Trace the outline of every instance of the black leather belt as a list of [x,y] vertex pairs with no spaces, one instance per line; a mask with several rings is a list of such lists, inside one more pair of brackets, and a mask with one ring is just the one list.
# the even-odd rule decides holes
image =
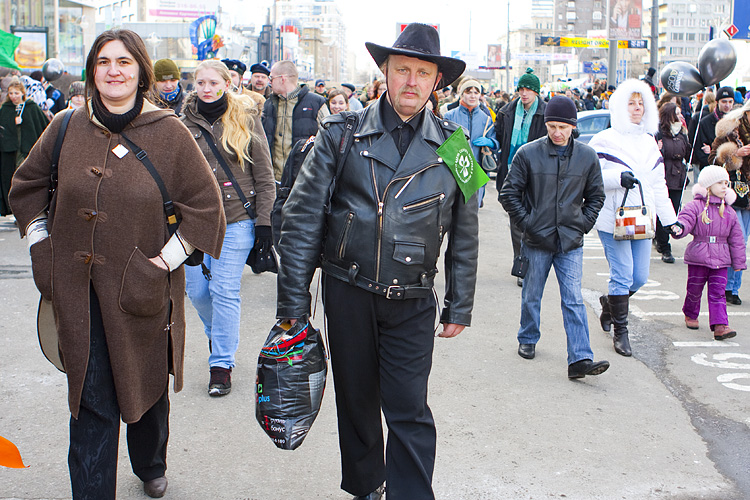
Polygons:
[[425,298],[433,295],[433,286],[411,285],[387,285],[369,279],[358,274],[359,268],[356,264],[352,264],[350,269],[346,270],[338,266],[327,261],[323,261],[322,266],[322,270],[333,277],[391,300],[402,300],[420,298]]

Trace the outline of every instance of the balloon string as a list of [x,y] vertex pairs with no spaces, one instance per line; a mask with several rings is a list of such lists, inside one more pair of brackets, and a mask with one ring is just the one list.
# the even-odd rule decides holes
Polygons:
[[[696,143],[700,127],[705,100],[703,98],[700,103],[700,108],[698,120],[692,146],[691,148],[690,157],[688,162],[688,166],[692,165],[692,161]],[[680,201],[678,205],[678,213],[682,206],[682,201],[684,196],[684,192],[687,186],[688,180],[688,176],[686,171],[686,177],[684,182],[682,191]],[[703,90],[705,95],[705,87]]]

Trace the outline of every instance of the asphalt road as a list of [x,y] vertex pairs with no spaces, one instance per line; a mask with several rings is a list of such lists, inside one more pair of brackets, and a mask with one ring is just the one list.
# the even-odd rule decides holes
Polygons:
[[[673,245],[677,263],[667,266],[653,253],[651,280],[632,300],[631,331],[634,356],[628,359],[614,353],[610,337],[598,328],[598,295],[606,290],[607,266],[597,236],[588,235],[584,249],[584,294],[588,303],[591,340],[596,359],[608,359],[612,366],[605,374],[576,381],[567,380],[565,341],[556,280],[551,272],[543,302],[542,333],[535,360],[525,360],[516,355],[520,292],[509,272],[512,258],[507,218],[490,186],[480,217],[480,266],[473,325],[456,339],[437,339],[430,388],[430,402],[438,427],[438,453],[433,485],[438,499],[694,499],[737,500],[750,498],[750,341],[750,291],[747,305],[730,306],[730,322],[740,333],[732,341],[714,342],[703,315],[701,330],[686,330],[681,312],[687,270],[681,259],[686,239]],[[344,500],[352,497],[339,489],[340,475],[333,388],[330,377],[321,413],[303,445],[295,451],[278,451],[261,430],[254,418],[254,374],[258,352],[275,318],[275,276],[251,274],[248,269],[243,278],[242,337],[230,395],[216,400],[208,397],[207,343],[195,311],[188,305],[185,389],[171,396],[171,434],[168,455],[169,488],[165,499],[285,500],[294,498]],[[67,471],[67,410],[65,377],[43,358],[36,343],[35,315],[38,296],[31,278],[27,249],[8,218],[0,218],[0,435],[17,444],[28,469],[0,469],[0,499],[70,499]],[[146,499],[130,469],[123,435],[119,464],[118,499]],[[313,324],[323,327],[321,306]]]

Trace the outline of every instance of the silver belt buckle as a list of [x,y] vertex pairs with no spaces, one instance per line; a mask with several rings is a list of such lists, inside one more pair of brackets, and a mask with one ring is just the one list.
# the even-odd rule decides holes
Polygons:
[[[402,294],[404,290],[402,286],[396,285],[392,285],[388,287],[386,294],[386,298],[388,299],[399,298],[403,298]],[[401,291],[397,293],[396,297],[393,297],[392,294],[395,290],[399,290]]]
[[709,243],[716,243],[716,236],[709,236]]

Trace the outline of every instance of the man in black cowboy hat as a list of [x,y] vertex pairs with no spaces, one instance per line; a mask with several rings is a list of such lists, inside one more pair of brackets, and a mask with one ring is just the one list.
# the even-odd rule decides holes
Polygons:
[[[477,270],[478,242],[478,204],[474,195],[466,203],[451,172],[435,151],[459,126],[439,119],[424,108],[432,92],[453,82],[466,68],[461,60],[440,56],[439,34],[433,27],[417,23],[408,25],[391,48],[367,43],[367,48],[385,76],[387,91],[374,103],[357,114],[351,149],[343,148],[348,111],[324,119],[313,150],[303,166],[282,213],[277,318],[298,319],[309,314],[311,297],[308,289],[318,260],[323,270],[323,292],[336,394],[342,472],[341,487],[359,499],[381,499],[384,480],[389,500],[434,499],[431,483],[435,459],[436,430],[426,396],[434,343],[436,304],[432,289],[442,240],[448,234],[445,262],[446,290],[439,337],[454,337],[470,324]],[[339,154],[345,154],[345,163],[332,189]],[[388,439],[385,445],[381,423],[381,409],[388,426]]]

